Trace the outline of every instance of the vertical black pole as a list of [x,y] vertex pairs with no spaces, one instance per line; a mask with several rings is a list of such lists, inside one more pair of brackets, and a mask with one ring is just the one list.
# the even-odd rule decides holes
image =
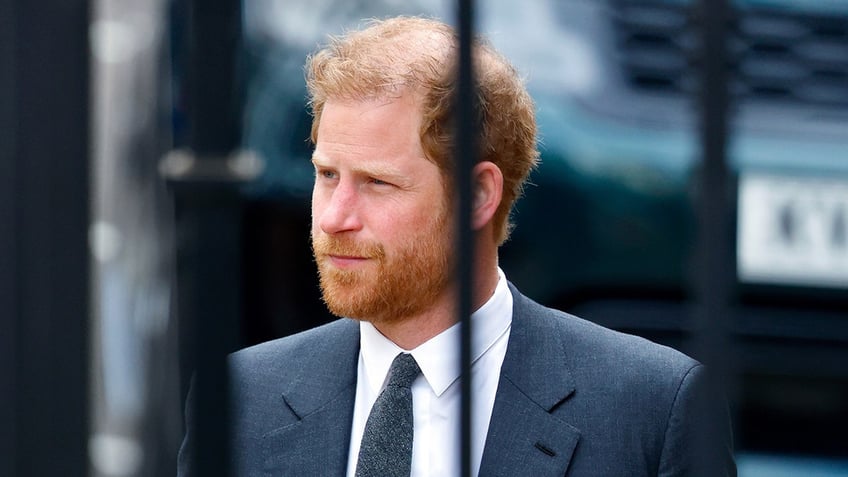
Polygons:
[[15,393],[17,386],[17,332],[18,328],[17,269],[18,241],[14,233],[4,231],[12,231],[19,211],[16,187],[17,182],[16,151],[16,113],[17,107],[16,80],[17,63],[15,56],[17,12],[15,0],[0,0],[0,223],[5,229],[0,235],[0,310],[5,316],[0,318],[0,422],[6,423],[0,433],[0,475],[17,475],[16,461],[18,428]]
[[73,477],[84,477],[88,469],[88,382],[89,258],[87,237],[89,224],[89,46],[88,42],[89,4],[86,0],[55,0],[32,2],[0,0],[0,424],[0,474],[19,477],[59,475]]
[[[728,0],[700,0],[697,4],[700,45],[697,58],[700,69],[700,85],[698,101],[700,116],[700,140],[702,148],[701,166],[697,191],[697,237],[693,275],[693,288],[696,305],[694,320],[695,330],[693,354],[710,367],[709,394],[721,392],[730,375],[733,356],[732,342],[729,338],[732,321],[729,304],[735,278],[732,266],[732,242],[731,223],[733,207],[726,153],[728,130],[729,82],[727,44],[730,9]],[[697,444],[704,458],[709,458],[710,444],[720,438],[722,423],[717,419],[706,421],[705,426],[698,434],[702,438]],[[701,409],[707,415],[724,415],[720,409]],[[715,406],[717,401],[712,401],[704,406]]]
[[241,39],[242,17],[240,0],[189,0],[189,46],[187,80],[186,85],[189,102],[190,147],[202,158],[225,156],[240,147],[241,129],[241,103],[238,89],[236,72],[238,49]]
[[225,356],[239,346],[240,292],[240,242],[241,208],[237,187],[246,178],[238,172],[244,169],[245,157],[239,154],[241,108],[236,81],[236,63],[241,35],[241,6],[239,0],[188,0],[187,51],[183,86],[188,104],[188,150],[170,153],[162,163],[163,174],[169,179],[175,194],[177,226],[177,296],[183,353],[184,369],[195,369],[194,396],[193,463],[192,476],[226,476],[230,474],[229,429],[229,387]]
[[460,349],[461,383],[461,422],[460,426],[461,450],[461,476],[467,477],[471,476],[471,454],[470,450],[471,434],[472,383],[471,374],[471,344],[472,330],[470,316],[472,312],[474,248],[471,226],[472,180],[472,170],[476,162],[477,121],[475,111],[476,94],[475,90],[472,51],[473,27],[473,0],[459,0],[458,17],[459,48],[458,63],[457,114],[457,143],[456,150],[458,213],[457,227],[458,231],[457,261],[459,284],[459,301],[458,312],[461,320]]

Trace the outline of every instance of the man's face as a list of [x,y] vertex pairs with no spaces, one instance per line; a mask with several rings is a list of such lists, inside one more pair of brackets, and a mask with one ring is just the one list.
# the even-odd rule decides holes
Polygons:
[[316,173],[312,199],[312,241],[324,300],[333,314],[380,323],[398,321],[422,313],[446,292],[450,278],[451,215],[447,208],[441,174],[437,166],[425,158],[419,139],[420,112],[414,100],[408,93],[400,98],[359,101],[328,101],[323,108],[313,160]]

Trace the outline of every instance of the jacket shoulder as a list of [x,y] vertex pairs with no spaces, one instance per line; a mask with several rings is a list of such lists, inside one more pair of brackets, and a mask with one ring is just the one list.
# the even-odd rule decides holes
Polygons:
[[596,382],[599,375],[608,376],[605,382],[620,386],[628,384],[653,387],[661,385],[676,389],[687,374],[701,365],[698,361],[675,349],[637,336],[612,330],[579,317],[541,305],[520,294],[515,299],[516,318],[524,320],[529,328],[535,328],[534,334],[561,343],[562,353],[558,356],[552,354],[551,359],[562,360],[562,364],[567,366],[575,378]]
[[359,345],[358,323],[349,319],[339,319],[324,325],[292,335],[255,345],[232,353],[229,357],[230,372],[236,384],[257,384],[279,382],[290,382],[296,377],[311,367],[318,366],[342,356],[354,355]]
[[[525,384],[524,388],[551,386],[548,376],[554,375],[553,369],[561,370],[555,376],[567,376],[571,392],[551,413],[581,432],[580,445],[569,470],[576,475],[594,475],[599,468],[607,468],[606,475],[733,475],[732,439],[723,398],[710,391],[704,365],[674,349],[639,337],[611,330],[572,315],[542,306],[515,292],[513,330],[521,355],[511,363],[510,374]],[[711,443],[708,454],[713,460],[705,463],[697,451],[699,445],[695,438],[705,422],[721,426]]]

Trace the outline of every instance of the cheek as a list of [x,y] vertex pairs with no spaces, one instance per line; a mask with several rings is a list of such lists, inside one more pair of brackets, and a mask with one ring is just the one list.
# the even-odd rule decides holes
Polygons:
[[313,236],[316,231],[317,227],[318,217],[320,217],[320,210],[313,198],[311,209],[311,216],[310,229]]
[[315,229],[315,224],[321,215],[321,205],[315,198],[315,191],[312,194],[312,202],[310,205],[310,210],[312,213],[311,218],[312,216],[312,228]]
[[319,220],[326,209],[327,199],[323,197],[327,194],[322,193],[316,185],[313,189],[311,200],[311,226],[313,233],[318,227]]
[[402,219],[395,218],[395,220],[388,222],[390,228],[394,230],[395,236],[399,239],[434,242],[443,240],[442,236],[446,231],[446,220],[444,206],[434,199],[404,215]]

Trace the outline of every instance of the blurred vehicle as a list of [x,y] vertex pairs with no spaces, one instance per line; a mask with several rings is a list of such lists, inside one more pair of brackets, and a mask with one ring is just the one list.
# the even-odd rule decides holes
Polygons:
[[[502,251],[501,264],[510,279],[532,298],[610,326],[682,348],[689,334],[691,263],[695,233],[693,191],[701,152],[695,99],[698,86],[696,18],[690,1],[558,0],[519,2],[491,0],[479,3],[479,27],[525,75],[537,104],[543,160],[515,213],[517,227]],[[737,280],[732,285],[732,340],[741,383],[736,408],[739,448],[756,455],[795,453],[840,458],[848,456],[848,263],[848,1],[740,0],[732,3],[734,15],[728,40],[731,102],[728,155],[735,192],[728,214],[736,219],[735,237],[727,237],[727,255],[735,260]],[[404,13],[428,13],[451,19],[453,1],[300,2],[265,0],[245,3],[247,85],[244,142],[267,160],[265,175],[245,190],[253,205],[247,216],[247,289],[248,339],[258,341],[304,328],[329,318],[321,307],[308,247],[309,198],[312,180],[308,138],[311,120],[306,109],[302,67],[305,56],[329,34],[357,24],[363,18]],[[846,461],[837,461],[834,475],[848,475]]]

